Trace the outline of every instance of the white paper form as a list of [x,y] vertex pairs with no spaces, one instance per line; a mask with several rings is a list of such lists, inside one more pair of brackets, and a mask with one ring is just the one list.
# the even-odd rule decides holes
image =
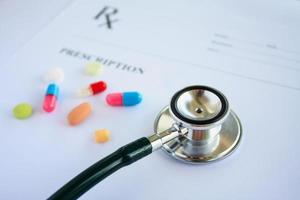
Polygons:
[[[2,177],[0,192],[4,199],[45,199],[79,172],[122,145],[153,132],[153,122],[160,109],[169,103],[170,98],[175,91],[191,84],[202,84],[218,88],[228,97],[232,109],[240,116],[244,133],[240,147],[233,155],[222,161],[210,165],[196,166],[187,165],[170,158],[162,152],[157,152],[109,177],[84,195],[81,199],[199,199],[294,199],[299,196],[300,172],[299,150],[298,146],[300,126],[298,120],[300,93],[300,41],[299,37],[300,13],[300,2],[295,0],[285,1],[254,1],[243,3],[236,1],[172,1],[168,2],[154,1],[149,2],[131,1],[87,1],[80,0],[75,2],[17,53],[10,64],[4,67],[5,71],[1,76],[2,83],[0,87],[5,95],[0,100],[0,105],[2,110],[0,132],[1,136],[0,151],[2,159],[0,177]],[[57,111],[47,115],[40,110],[46,85],[41,80],[41,76],[52,66],[61,66],[65,71],[67,80],[61,85],[62,95],[59,100]],[[74,97],[76,91],[97,79],[84,76],[82,72],[84,64],[97,59],[106,66],[102,79],[108,81],[108,91],[104,94],[84,99]],[[136,90],[143,92],[144,100],[141,105],[131,108],[112,108],[105,105],[104,99],[107,92],[132,90]],[[93,115],[83,124],[77,127],[67,126],[66,116],[72,107],[84,101],[90,101],[94,108]],[[16,121],[11,115],[11,108],[21,101],[28,101],[35,105],[35,115],[27,121]],[[93,130],[106,127],[112,131],[112,141],[103,145],[93,143]]]

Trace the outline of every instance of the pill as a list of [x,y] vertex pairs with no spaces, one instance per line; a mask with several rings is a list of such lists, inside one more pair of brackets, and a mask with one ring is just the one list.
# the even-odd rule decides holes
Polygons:
[[114,106],[133,106],[139,104],[142,100],[142,96],[139,92],[135,92],[135,91],[133,92],[115,93],[108,94],[106,97],[106,101],[109,105]]
[[110,141],[110,131],[106,129],[102,129],[100,130],[96,130],[95,133],[94,138],[97,143],[103,143],[108,141],[109,139]]
[[89,62],[91,63],[87,63],[85,66],[85,73],[91,76],[95,76],[101,74],[103,70],[103,65],[101,63],[97,62]]
[[44,81],[47,83],[53,83],[51,82],[59,83],[63,82],[64,78],[64,73],[62,69],[58,67],[56,68],[51,69],[45,74],[44,79]]
[[90,103],[86,102],[79,105],[72,109],[70,113],[69,113],[67,117],[68,119],[69,124],[74,126],[79,124],[83,122],[86,118],[88,118],[91,113],[92,109],[92,107]]
[[79,96],[82,97],[95,95],[102,92],[106,90],[107,86],[107,84],[103,81],[100,81],[93,83],[88,86],[89,87],[84,88],[79,91]]
[[46,112],[51,112],[55,109],[57,100],[59,93],[59,86],[53,83],[51,84],[49,84],[47,88],[43,104],[43,110]]
[[15,118],[20,119],[24,119],[29,118],[32,114],[32,110],[33,110],[31,105],[27,103],[21,103],[17,105],[16,105],[13,110],[13,114]]

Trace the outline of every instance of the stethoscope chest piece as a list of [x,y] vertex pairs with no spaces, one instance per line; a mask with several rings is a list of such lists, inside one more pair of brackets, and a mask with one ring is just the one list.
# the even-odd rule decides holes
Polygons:
[[219,160],[231,154],[239,144],[242,132],[242,129],[240,121],[235,113],[231,110],[230,110],[228,102],[225,96],[217,90],[206,86],[190,86],[179,91],[174,95],[169,106],[165,107],[159,114],[154,125],[154,130],[158,135],[176,124],[178,126],[183,127],[188,129],[187,133],[166,143],[162,146],[163,150],[173,157],[179,160],[190,163],[206,163]]

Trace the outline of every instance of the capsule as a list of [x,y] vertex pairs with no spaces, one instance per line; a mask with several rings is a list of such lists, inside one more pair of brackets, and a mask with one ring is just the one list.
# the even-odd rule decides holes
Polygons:
[[107,86],[107,84],[103,81],[98,81],[100,82],[96,82],[91,84],[86,88],[81,89],[79,93],[79,97],[80,96],[82,97],[95,95],[102,92],[106,90]]
[[59,92],[59,88],[58,85],[54,84],[49,84],[47,89],[43,104],[43,110],[46,112],[51,112],[55,109],[56,105],[56,103],[58,96]]
[[133,106],[139,104],[142,100],[142,96],[139,92],[133,91],[133,92],[115,93],[108,94],[106,97],[106,103],[112,106]]

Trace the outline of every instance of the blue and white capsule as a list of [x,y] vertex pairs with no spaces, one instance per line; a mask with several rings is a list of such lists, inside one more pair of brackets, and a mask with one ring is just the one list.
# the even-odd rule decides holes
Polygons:
[[129,106],[133,106],[139,104],[142,100],[142,96],[139,92],[133,91],[132,92],[114,93],[108,94],[106,97],[106,101],[108,105],[115,106],[125,106],[125,107]]

